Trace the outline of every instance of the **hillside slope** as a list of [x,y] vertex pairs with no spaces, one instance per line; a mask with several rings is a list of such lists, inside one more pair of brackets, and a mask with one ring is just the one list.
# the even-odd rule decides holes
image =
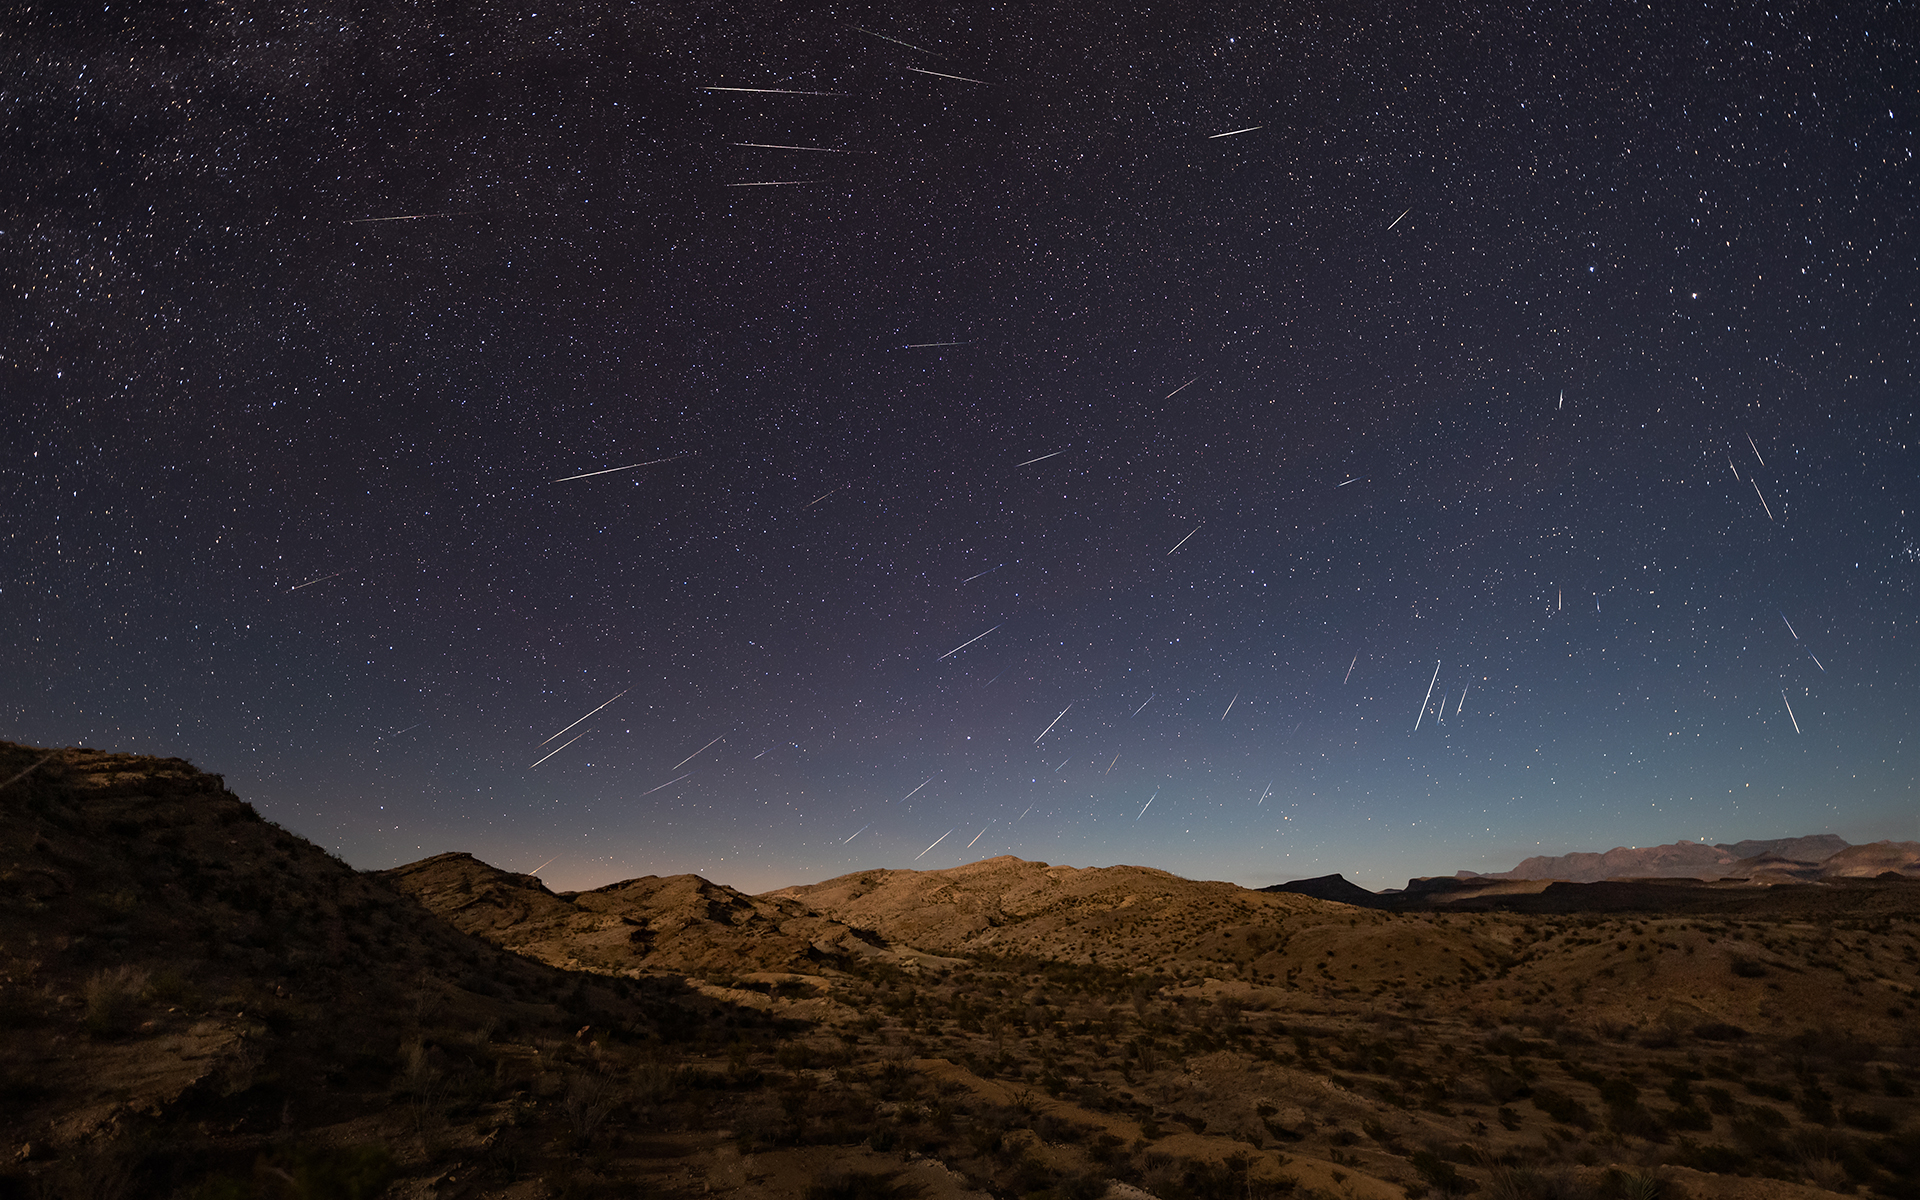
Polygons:
[[1315,923],[1337,913],[1345,921],[1355,910],[1304,896],[1266,894],[1219,881],[1195,881],[1147,867],[1074,868],[1002,856],[939,871],[879,870],[853,873],[816,884],[783,888],[765,896],[798,901],[845,922],[875,930],[890,940],[945,954],[1033,955],[1060,961],[1146,967],[1233,961],[1244,954],[1246,939],[1295,918]]
[[752,896],[694,875],[634,878],[585,892],[553,893],[533,877],[504,872],[463,853],[446,853],[380,873],[454,926],[554,966],[612,974],[670,971],[721,982],[758,973],[811,974],[855,960],[901,961],[902,955],[877,936],[821,915],[794,900]]

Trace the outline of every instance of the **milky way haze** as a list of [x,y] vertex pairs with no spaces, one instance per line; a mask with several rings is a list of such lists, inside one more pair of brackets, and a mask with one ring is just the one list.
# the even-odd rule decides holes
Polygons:
[[944,867],[1002,852],[1081,865],[1133,862],[1255,885],[1338,870],[1371,886],[1577,848],[1834,832],[1852,841],[1916,837],[1916,281],[1914,25],[1899,7],[1839,4],[1776,13],[1597,4],[1535,10],[1377,5],[981,11],[541,4],[473,12],[237,4],[184,17],[147,5],[15,16],[3,124],[16,184],[0,215],[5,270],[0,703],[12,739],[190,756],[283,824],[373,868],[456,848],[569,887],[685,870],[754,890],[875,866]]

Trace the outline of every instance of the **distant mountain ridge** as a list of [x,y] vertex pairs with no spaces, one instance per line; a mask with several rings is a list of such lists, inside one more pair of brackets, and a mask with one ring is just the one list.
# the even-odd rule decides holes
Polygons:
[[[1726,888],[1756,894],[1778,884],[1829,884],[1890,878],[1920,881],[1920,842],[1885,841],[1853,846],[1833,833],[1748,841],[1713,845],[1686,841],[1650,847],[1617,847],[1608,851],[1530,857],[1510,871],[1482,874],[1466,871],[1409,880],[1405,888],[1371,892],[1337,874],[1276,884],[1261,891],[1309,896],[1363,908],[1407,911],[1486,903],[1610,908],[1640,904],[1666,908],[1683,901],[1677,888],[1698,885],[1684,903],[1743,904],[1730,892],[1711,902],[1698,887]],[[1604,897],[1598,891],[1576,900],[1561,891],[1603,884]],[[1657,889],[1644,895],[1630,890],[1636,887]]]
[[[1835,834],[1814,835],[1710,845],[1685,840],[1651,847],[1617,847],[1605,852],[1578,852],[1557,856],[1533,856],[1506,872],[1491,873],[1484,878],[1519,880],[1561,880],[1571,882],[1594,882],[1625,878],[1677,878],[1712,879],[1749,876],[1742,866],[1757,862],[1820,866],[1836,856],[1856,848]],[[1882,868],[1898,870],[1902,864]]]

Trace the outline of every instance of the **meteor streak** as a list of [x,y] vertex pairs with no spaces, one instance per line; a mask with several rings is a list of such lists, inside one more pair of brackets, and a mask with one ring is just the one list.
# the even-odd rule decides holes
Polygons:
[[839,490],[843,489],[848,485],[842,484],[816,498],[803,507],[803,511],[816,505]]
[[1196,526],[1196,529],[1184,537],[1171,549],[1167,553],[1168,556],[1179,549],[1188,540],[1196,533],[1197,533],[1202,526]]
[[1071,702],[1067,707],[1063,709],[1035,740],[1036,746],[1058,722],[1072,708]]
[[1343,687],[1350,679],[1352,671],[1357,664],[1357,652],[1351,662],[1347,673],[1343,678]]
[[1747,436],[1750,446],[1763,467],[1765,466],[1764,460],[1761,456],[1753,439],[1749,433]]
[[376,223],[448,217],[467,214],[457,211],[445,212],[414,214],[349,220],[347,223]]
[[1018,467],[1023,467],[1058,455],[1065,452],[1064,450],[1047,453],[1015,465]]
[[990,820],[989,825],[983,828],[981,832],[973,840],[968,843],[967,849],[971,849],[990,827],[994,822]]
[[889,36],[858,26],[848,26],[856,31],[927,54],[936,54],[938,53]]
[[926,75],[966,82],[990,86],[986,81],[918,68],[908,67],[908,70]]
[[641,794],[643,796],[650,795],[656,792],[683,780],[689,777],[693,773],[686,773]]
[[1463,706],[1465,697],[1470,686],[1470,681],[1469,684],[1463,687],[1462,695],[1456,705],[1456,717]]
[[1237,690],[1234,696],[1230,701],[1223,713],[1221,720],[1224,721],[1236,702],[1239,693]]
[[668,457],[630,465],[587,472],[551,480],[550,482],[564,482],[601,475],[625,471],[672,461],[689,455],[684,453]]
[[1416,720],[1415,733],[1417,731],[1424,716],[1434,685],[1437,681],[1437,677],[1441,664],[1438,660],[1435,671],[1426,694],[1423,700],[1419,715]]
[[1212,135],[1208,135],[1207,140],[1209,140],[1231,136],[1253,131],[1263,128],[1265,126],[1254,126],[1216,134]]
[[870,822],[843,841],[843,845],[848,844],[861,833],[864,832],[871,827],[872,822]]
[[603,704],[543,741],[541,745],[547,744],[605,708],[626,694],[629,689],[617,694]]
[[530,770],[540,765],[584,736],[584,732],[574,737],[531,765],[528,769]]
[[534,869],[525,873],[528,876],[537,876],[539,871],[558,859],[561,856],[557,854]]
[[1257,803],[1256,807],[1263,805],[1265,799],[1271,794],[1272,788],[1272,781],[1270,781]]
[[1411,209],[1410,207],[1394,219],[1387,228],[1388,232],[1399,223],[1404,217],[1410,213]]
[[762,148],[800,151],[838,153],[875,153],[871,151],[857,151],[842,149],[781,144],[739,143],[730,143],[738,147],[753,148]]
[[677,769],[701,754],[724,737],[724,735],[720,735],[676,764],[671,769]]
[[991,573],[1004,564],[997,564],[994,568],[990,568],[984,571],[977,573],[962,580],[962,583],[970,582],[975,579]]
[[1783,611],[1777,610],[1782,617],[1783,622],[1789,630],[1790,634],[1794,637],[1795,640],[1799,640],[1797,634],[1792,627],[1790,622],[1785,616]]
[[1362,477],[1353,477],[1336,485],[1336,489],[1345,487],[1352,483],[1363,481]]
[[961,650],[983,638],[1003,625],[1003,622],[972,638],[939,657],[936,661],[943,660],[957,653]]
[[1161,789],[1157,789],[1136,816],[1136,823],[1141,818],[1157,797]]
[[795,180],[755,181],[728,183],[726,187],[794,186],[822,182],[817,179],[798,179]]
[[1118,757],[1120,757],[1120,753],[1117,752],[1113,759],[1110,762],[1109,768],[1103,774],[1103,778],[1107,775],[1109,775],[1113,767],[1117,762]]
[[942,835],[937,839],[918,855],[916,855],[914,861],[918,861],[922,857],[929,852],[954,831],[954,829],[950,829],[947,833]]
[[312,586],[316,584],[338,576],[344,572],[334,572],[334,573],[288,588],[289,592]]
[[1784,690],[1781,693],[1782,698],[1797,734],[1801,733],[1789,701]]
[[1764,510],[1768,516],[1770,521],[1774,520],[1768,505],[1763,494],[1761,493],[1756,481],[1749,479],[1749,482],[1753,484],[1754,489],[1762,504]]
[[787,94],[817,96],[846,96],[850,93],[772,88],[734,87],[728,86],[704,86],[698,90],[716,92],[779,94]]
[[930,348],[963,345],[970,343],[967,341],[946,341],[944,342],[922,343],[916,343],[904,344],[902,348]]
[[1131,715],[1136,717],[1139,711],[1143,710],[1158,693],[1150,693],[1149,697],[1138,707],[1134,711]]
[[1199,378],[1196,376],[1181,385],[1168,394],[1164,399],[1170,399],[1189,386]]
[[934,776],[930,776],[904,796],[901,801],[902,803],[930,783]]

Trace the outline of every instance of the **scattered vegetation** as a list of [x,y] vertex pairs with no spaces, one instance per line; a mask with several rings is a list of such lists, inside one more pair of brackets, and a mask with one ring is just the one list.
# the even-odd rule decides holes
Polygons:
[[[434,902],[469,911],[501,892],[471,869],[429,905],[274,828],[186,764],[78,755],[8,797],[0,894],[10,914],[0,952],[0,1024],[23,1034],[0,1044],[0,1116],[21,1133],[0,1176],[0,1196],[373,1197],[395,1187],[579,1197],[733,1189],[751,1181],[795,1197],[913,1197],[952,1181],[999,1196],[1101,1197],[1118,1180],[1165,1199],[1337,1195],[1363,1176],[1421,1195],[1582,1200],[1683,1196],[1673,1168],[1793,1181],[1869,1196],[1920,1197],[1920,1137],[1913,1100],[1920,1046],[1908,1017],[1920,927],[1905,910],[1829,919],[1649,913],[1364,913],[1296,900],[1263,924],[1183,913],[1192,952],[1168,949],[1162,931],[1102,941],[1096,958],[1026,952],[902,954],[882,931],[822,942],[818,912],[797,940],[779,922],[803,918],[710,885],[685,892],[761,942],[728,956],[718,939],[699,944],[714,965],[703,972],[638,968],[608,951],[584,972],[512,955],[433,916]],[[612,909],[565,897],[565,936],[544,949],[608,937],[656,956],[680,933],[653,906]]]

